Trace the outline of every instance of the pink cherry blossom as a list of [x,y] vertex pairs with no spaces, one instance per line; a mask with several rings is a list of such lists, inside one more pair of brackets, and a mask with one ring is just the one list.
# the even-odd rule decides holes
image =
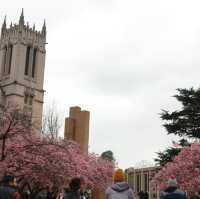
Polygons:
[[17,177],[21,189],[28,187],[30,191],[40,191],[48,188],[55,188],[59,190],[66,186],[70,179],[78,176],[83,178],[85,182],[89,187],[93,187],[97,186],[103,189],[111,184],[114,166],[112,162],[104,160],[97,155],[89,153],[89,154],[82,153],[78,145],[74,142],[61,139],[53,139],[46,136],[41,136],[31,127],[22,121],[17,119],[13,116],[13,112],[17,113],[18,110],[14,109],[10,109],[1,114],[0,137],[0,178],[7,173],[13,174]]
[[166,182],[167,182],[169,178],[176,178],[181,189],[185,190],[186,191],[190,194],[200,191],[200,143],[198,142],[197,142],[188,147],[183,148],[179,154],[175,157],[173,161],[166,164],[156,175],[152,181],[158,185],[159,185],[160,189],[162,189],[166,187]]

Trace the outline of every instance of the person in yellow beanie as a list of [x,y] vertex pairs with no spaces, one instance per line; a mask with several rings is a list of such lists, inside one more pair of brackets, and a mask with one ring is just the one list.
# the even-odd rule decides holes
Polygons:
[[105,195],[105,199],[136,199],[135,195],[134,195],[133,191],[129,186],[127,182],[125,182],[125,175],[122,169],[117,169],[114,173],[113,179],[114,183],[109,187],[106,190]]

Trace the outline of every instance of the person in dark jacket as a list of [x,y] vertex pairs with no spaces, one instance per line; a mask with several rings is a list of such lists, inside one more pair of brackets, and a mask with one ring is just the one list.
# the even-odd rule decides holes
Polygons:
[[162,197],[160,198],[165,199],[187,199],[186,194],[186,193],[178,189],[178,184],[176,180],[177,179],[169,179],[168,181],[168,185],[164,192],[162,193]]
[[5,175],[3,179],[0,187],[0,199],[19,199],[21,198],[19,192],[17,190],[16,181],[15,177],[10,175]]
[[144,194],[144,199],[149,199],[149,194],[150,193],[146,192]]
[[189,198],[194,199],[200,199],[200,193],[199,192],[195,192],[194,195],[193,195]]
[[141,190],[138,194],[139,199],[145,199],[144,192],[142,191]]
[[105,193],[105,199],[134,199],[136,198],[133,192],[133,191],[125,181],[125,177],[124,173],[122,169],[117,169],[114,174],[114,184],[107,188],[106,192]]
[[81,199],[80,191],[81,185],[81,179],[79,178],[73,178],[69,184],[69,189],[67,189],[65,190],[64,199]]

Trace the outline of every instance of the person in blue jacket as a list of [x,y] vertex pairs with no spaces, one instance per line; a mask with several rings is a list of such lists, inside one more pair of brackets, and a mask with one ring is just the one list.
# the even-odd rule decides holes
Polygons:
[[179,189],[178,188],[178,184],[176,179],[169,179],[167,185],[168,185],[164,192],[162,194],[161,199],[187,199],[186,193],[182,191]]

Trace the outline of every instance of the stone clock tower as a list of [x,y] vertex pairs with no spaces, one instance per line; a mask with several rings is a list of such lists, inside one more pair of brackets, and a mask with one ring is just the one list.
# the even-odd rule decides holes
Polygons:
[[0,103],[3,104],[14,103],[19,105],[23,109],[25,113],[30,115],[33,121],[37,124],[38,128],[41,128],[43,105],[44,90],[43,89],[44,72],[45,64],[45,58],[46,50],[45,52],[46,36],[46,28],[45,21],[41,31],[35,30],[35,25],[31,28],[28,23],[25,26],[24,18],[23,9],[18,24],[12,24],[8,27],[6,23],[6,18],[5,18],[1,29],[0,46]]

